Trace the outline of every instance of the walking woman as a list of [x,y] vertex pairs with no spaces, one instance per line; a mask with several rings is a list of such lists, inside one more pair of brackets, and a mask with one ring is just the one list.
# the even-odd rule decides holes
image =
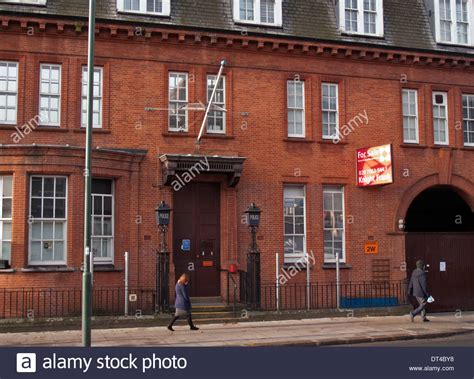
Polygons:
[[177,319],[181,317],[187,317],[188,323],[190,327],[190,330],[200,330],[193,323],[191,312],[191,302],[188,294],[188,290],[189,276],[186,274],[182,274],[179,279],[176,285],[176,295],[175,306],[176,310],[175,315],[172,320],[168,326],[169,331],[174,331],[173,326]]

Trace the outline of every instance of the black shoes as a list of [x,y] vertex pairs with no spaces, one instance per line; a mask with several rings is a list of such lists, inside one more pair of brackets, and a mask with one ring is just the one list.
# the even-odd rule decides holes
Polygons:
[[195,331],[198,330],[199,330],[199,328],[195,326],[191,326],[190,329],[191,330]]
[[171,331],[174,331],[173,327],[170,325],[168,325],[167,329]]
[[422,322],[429,322],[432,321],[426,318],[422,320],[424,321]]

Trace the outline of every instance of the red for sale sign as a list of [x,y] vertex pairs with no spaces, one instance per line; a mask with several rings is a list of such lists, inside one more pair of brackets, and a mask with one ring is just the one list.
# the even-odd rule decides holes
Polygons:
[[357,184],[359,187],[363,187],[390,184],[393,183],[392,152],[391,144],[373,147],[358,149],[357,152]]

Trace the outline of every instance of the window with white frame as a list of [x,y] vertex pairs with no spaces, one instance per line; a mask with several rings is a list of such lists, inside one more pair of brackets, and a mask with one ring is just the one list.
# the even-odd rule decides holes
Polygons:
[[333,138],[338,136],[339,119],[338,106],[338,84],[322,83],[322,122],[323,138],[328,139]]
[[183,73],[171,72],[169,75],[169,131],[188,131],[188,112],[187,108],[188,102],[188,73]]
[[434,139],[434,144],[440,144],[445,145],[449,144],[448,123],[448,112],[447,97],[447,93],[443,92],[433,92],[433,117]]
[[246,23],[259,24],[273,26],[282,26],[282,0],[234,0],[233,4],[234,21],[239,22]]
[[118,11],[125,12],[139,13],[163,16],[170,16],[170,6],[171,0],[117,0],[117,5]]
[[0,176],[0,260],[6,260],[11,262],[11,254],[12,232],[12,176]]
[[449,43],[463,45],[472,45],[474,40],[474,30],[473,26],[474,22],[474,13],[472,1],[466,0],[434,0],[436,31],[436,38],[438,42],[445,43]]
[[29,228],[29,265],[49,265],[66,264],[66,242],[67,208],[67,178],[58,176],[32,176],[30,183],[30,205]]
[[0,124],[16,124],[17,120],[17,110],[18,88],[18,62],[12,62],[0,61]]
[[336,259],[336,254],[338,254],[341,261],[345,261],[345,254],[344,207],[344,189],[340,186],[324,186],[323,191],[324,232],[324,262],[334,262]]
[[[93,97],[93,128],[102,128],[102,118],[103,96],[103,68],[99,67],[95,67],[94,70]],[[82,85],[81,108],[81,127],[87,127],[87,104],[88,70],[87,65],[82,68]]]
[[462,95],[463,121],[463,126],[464,144],[467,146],[474,146],[474,95]]
[[419,143],[418,130],[418,109],[417,90],[409,89],[403,89],[402,92],[403,114],[403,137],[405,143]]
[[305,138],[305,105],[304,82],[295,80],[289,80],[287,83],[287,95],[288,117],[288,137],[292,137]]
[[113,181],[105,179],[92,179],[92,249],[94,256],[95,263],[113,263],[114,223],[114,204]]
[[[226,122],[224,110],[226,106],[225,85],[225,77],[221,76],[218,84],[216,90],[212,107],[208,115],[207,124],[207,133],[225,133]],[[213,90],[216,86],[217,76],[215,75],[207,75],[207,101],[209,102],[211,98]]]
[[340,27],[344,32],[348,33],[369,35],[382,37],[384,33],[383,14],[383,0],[338,0],[339,21]]
[[4,2],[5,3],[25,4],[40,5],[45,5],[47,0],[0,0],[0,3]]
[[306,241],[305,188],[304,186],[290,185],[284,185],[284,257],[285,263],[293,263],[302,258],[306,251]]
[[40,69],[40,124],[47,126],[59,126],[60,122],[60,111],[61,89],[61,66],[56,64],[41,64]]

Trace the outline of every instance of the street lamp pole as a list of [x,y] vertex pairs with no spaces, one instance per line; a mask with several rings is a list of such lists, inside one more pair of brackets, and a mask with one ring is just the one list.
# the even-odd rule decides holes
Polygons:
[[91,195],[92,179],[91,175],[92,163],[92,139],[93,117],[94,52],[95,30],[95,22],[96,0],[89,0],[89,18],[88,41],[88,62],[87,103],[87,117],[86,136],[85,159],[85,168],[84,172],[85,182],[84,209],[84,258],[83,277],[82,300],[82,343],[84,347],[91,347],[91,327],[92,305],[92,279],[91,271],[93,262],[91,244]]

